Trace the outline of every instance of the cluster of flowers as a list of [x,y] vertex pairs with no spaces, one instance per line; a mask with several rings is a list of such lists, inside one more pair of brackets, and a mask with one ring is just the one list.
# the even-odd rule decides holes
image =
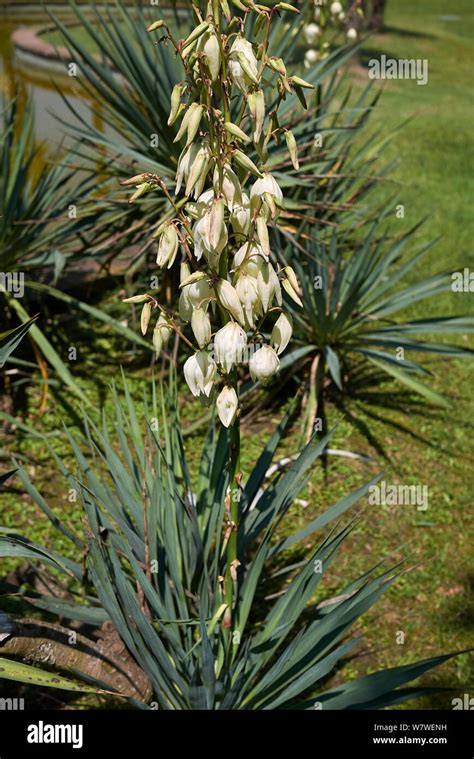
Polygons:
[[345,35],[348,42],[355,42],[358,37],[357,29],[352,23],[355,13],[361,15],[362,11],[359,3],[352,0],[346,0],[346,8],[342,2],[326,0],[310,0],[310,15],[303,31],[305,40],[308,45],[305,55],[305,64],[307,68],[328,56],[331,44],[327,37],[327,33],[331,31],[337,34],[345,29]]
[[[227,427],[233,424],[239,411],[236,374],[237,364],[247,360],[253,381],[267,382],[279,368],[280,356],[292,336],[292,316],[283,310],[282,288],[294,302],[301,306],[297,277],[291,267],[278,268],[271,258],[269,227],[275,224],[283,207],[283,194],[274,176],[265,169],[268,142],[284,135],[292,163],[298,169],[297,142],[291,131],[280,127],[277,117],[278,106],[288,92],[295,91],[301,101],[305,102],[303,89],[313,86],[299,77],[289,77],[283,59],[267,56],[270,17],[277,10],[298,11],[284,2],[270,9],[255,5],[252,0],[235,0],[245,11],[243,18],[228,18],[227,34],[222,33],[211,9],[187,38],[176,43],[163,20],[151,24],[150,31],[164,27],[184,65],[187,77],[173,88],[168,125],[180,123],[175,141],[185,141],[178,163],[174,198],[157,175],[142,174],[123,183],[137,185],[131,201],[157,186],[165,192],[170,203],[170,217],[159,226],[153,236],[158,239],[157,265],[170,269],[181,253],[179,318],[190,325],[195,340],[194,353],[185,362],[184,375],[192,394],[206,404],[215,401],[220,421]],[[144,303],[141,320],[142,333],[146,334],[153,309],[160,311],[152,336],[158,353],[176,328],[176,316],[161,306],[153,296],[144,294],[126,300]],[[267,118],[262,80],[265,70],[276,73],[276,104]],[[260,24],[263,41],[255,47],[244,35],[245,25],[250,8],[258,13],[255,29]],[[276,316],[268,343],[260,331],[263,320],[269,312]],[[231,99],[235,93],[238,89],[241,106],[239,116],[231,116]],[[247,156],[244,146],[253,141],[258,158],[256,164]],[[183,190],[187,201],[178,205],[175,199]],[[222,326],[213,333],[213,323],[220,318]]]

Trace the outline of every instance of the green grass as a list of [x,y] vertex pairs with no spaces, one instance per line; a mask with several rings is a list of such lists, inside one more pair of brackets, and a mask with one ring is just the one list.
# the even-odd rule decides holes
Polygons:
[[[397,583],[363,622],[364,644],[339,677],[352,676],[384,666],[394,666],[442,652],[460,650],[472,644],[474,566],[468,536],[471,527],[473,436],[473,367],[470,362],[430,360],[433,387],[451,400],[450,409],[419,414],[384,411],[381,415],[410,431],[390,427],[384,420],[374,422],[363,403],[353,402],[352,408],[360,423],[366,423],[388,453],[385,461],[347,419],[341,419],[333,437],[333,447],[370,454],[375,461],[368,465],[330,456],[326,472],[318,467],[303,497],[309,505],[295,504],[290,518],[301,525],[382,469],[386,482],[429,485],[429,510],[423,513],[410,506],[372,507],[365,503],[361,521],[330,574],[330,589],[335,591],[388,554],[394,561],[408,553],[408,566],[416,567]],[[386,53],[389,57],[420,57],[429,59],[429,84],[424,88],[411,81],[389,81],[372,120],[372,130],[387,129],[408,118],[412,120],[394,135],[389,148],[391,157],[400,159],[394,177],[407,213],[404,220],[393,220],[399,232],[426,215],[430,218],[418,235],[417,243],[441,237],[421,273],[430,273],[455,266],[473,266],[470,240],[474,237],[473,223],[467,210],[472,191],[472,159],[467,140],[474,113],[466,94],[472,85],[469,63],[473,18],[470,1],[456,0],[448,8],[441,2],[389,0],[386,20],[389,31],[368,41],[364,49]],[[76,372],[95,405],[107,404],[106,383],[117,374],[117,346],[103,335],[81,353]],[[51,462],[42,443],[20,436],[15,448],[35,470],[35,480],[68,520],[80,527],[81,516],[72,508],[51,469]],[[33,506],[17,491],[11,490],[5,497],[3,522],[36,540],[61,547]],[[41,420],[36,417],[38,390],[32,389],[26,399],[30,424],[55,435],[51,439],[57,451],[68,454],[63,434],[56,434],[62,422],[76,424],[61,395]],[[276,409],[256,420],[245,432],[242,466],[248,472],[281,410]],[[424,682],[457,688],[461,694],[471,680],[469,655],[463,655],[428,677]],[[415,317],[472,311],[470,294],[453,294],[416,306]],[[132,363],[126,368],[137,396],[150,370]],[[417,706],[451,709],[451,697],[459,693],[440,695],[417,702]],[[296,452],[300,431],[296,422],[281,449],[281,455]],[[186,441],[191,460],[197,465],[202,434]],[[185,400],[182,417],[188,422],[201,412],[197,403]],[[356,89],[366,83],[365,71],[359,67],[350,71]],[[86,345],[93,332],[76,334],[77,345]],[[328,407],[331,424],[340,418],[333,403]],[[439,15],[461,15],[460,22],[441,21]],[[105,306],[116,313],[118,306],[106,300]],[[397,642],[397,633],[405,633],[404,645]],[[415,434],[429,441],[429,445],[413,438]]]

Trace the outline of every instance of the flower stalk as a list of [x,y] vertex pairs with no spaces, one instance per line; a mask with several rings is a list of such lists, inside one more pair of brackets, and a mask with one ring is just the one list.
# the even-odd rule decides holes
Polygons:
[[[292,337],[292,319],[285,309],[283,293],[301,306],[297,276],[289,267],[279,268],[272,250],[271,230],[284,212],[284,194],[267,165],[269,144],[286,140],[290,162],[299,170],[297,137],[278,121],[278,109],[289,93],[295,92],[302,103],[301,90],[313,86],[300,78],[290,76],[283,60],[270,54],[271,23],[276,13],[299,11],[285,2],[269,8],[249,0],[233,0],[241,15],[232,17],[226,0],[210,0],[203,12],[194,2],[195,27],[185,39],[176,41],[163,21],[151,25],[150,31],[159,30],[172,43],[183,64],[184,76],[172,91],[168,124],[176,130],[175,142],[183,144],[177,170],[174,196],[158,175],[141,174],[123,183],[135,187],[131,202],[154,190],[163,192],[171,209],[165,220],[154,232],[158,268],[169,269],[181,263],[179,316],[190,328],[192,337],[183,339],[195,352],[185,361],[184,376],[193,395],[206,405],[214,405],[220,422],[229,430],[230,444],[225,573],[223,595],[227,610],[224,616],[224,628],[231,628],[238,581],[237,540],[241,489],[239,371],[247,363],[252,379],[265,385],[279,372],[280,356]],[[174,330],[183,338],[184,326],[160,304],[156,295],[147,294],[143,297],[142,330],[145,334],[156,310],[159,314],[153,333],[157,353]],[[266,114],[266,103],[272,103],[272,111]]]

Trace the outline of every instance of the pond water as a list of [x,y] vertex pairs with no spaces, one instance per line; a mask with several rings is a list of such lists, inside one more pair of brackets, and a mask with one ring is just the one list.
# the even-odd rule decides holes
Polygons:
[[20,105],[28,99],[33,103],[35,118],[35,135],[39,142],[43,143],[43,153],[55,154],[64,136],[64,129],[55,116],[74,122],[74,118],[55,87],[59,87],[80,115],[89,121],[93,119],[96,126],[100,126],[92,112],[92,104],[83,93],[79,91],[77,81],[54,70],[35,69],[34,64],[23,61],[16,51],[12,41],[12,35],[15,30],[22,28],[40,28],[50,22],[47,16],[36,13],[31,22],[15,15],[0,12],[0,90],[3,96],[12,97],[17,93]]

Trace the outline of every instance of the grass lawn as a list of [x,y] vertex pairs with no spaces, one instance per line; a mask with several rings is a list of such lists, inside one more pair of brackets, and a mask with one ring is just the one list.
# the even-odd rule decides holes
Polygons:
[[[395,427],[369,417],[371,409],[360,402],[352,404],[359,426],[341,419],[331,446],[372,455],[373,464],[354,463],[344,458],[329,457],[326,474],[318,467],[303,497],[309,504],[292,506],[291,518],[300,526],[382,469],[386,482],[429,486],[429,505],[426,513],[409,506],[376,507],[363,504],[361,520],[328,575],[325,590],[336,591],[386,556],[394,563],[404,554],[409,555],[408,566],[417,566],[401,578],[363,621],[364,641],[357,656],[347,663],[342,676],[350,677],[385,666],[393,666],[472,645],[474,567],[468,537],[472,522],[472,478],[474,405],[472,391],[474,375],[472,363],[440,360],[427,362],[433,372],[432,386],[451,400],[449,410],[429,410],[424,414],[384,411]],[[372,130],[388,129],[411,116],[411,121],[395,134],[389,147],[390,156],[400,161],[394,177],[406,212],[404,220],[394,219],[394,224],[410,227],[421,217],[430,217],[418,234],[418,243],[441,237],[428,259],[424,259],[422,274],[455,267],[474,266],[471,242],[474,236],[474,223],[467,210],[472,193],[472,149],[468,137],[474,114],[468,95],[471,90],[473,10],[468,0],[453,0],[449,7],[437,0],[387,0],[387,33],[373,37],[364,45],[363,62],[382,53],[395,58],[428,58],[430,83],[423,88],[412,81],[393,81],[385,83],[385,92],[372,118]],[[19,448],[29,467],[34,467],[37,485],[72,523],[81,524],[81,515],[72,512],[65,489],[51,479],[50,462],[42,443],[20,436]],[[99,337],[76,370],[95,404],[104,403],[109,375],[117,374],[112,343]],[[61,547],[29,501],[13,489],[6,494],[2,521],[37,541]],[[461,694],[472,679],[470,655],[465,654],[426,677],[424,683],[458,687]],[[411,315],[419,318],[435,314],[473,313],[471,293],[452,293],[417,306]],[[281,411],[260,417],[245,433],[243,468],[248,472]],[[30,392],[28,421],[46,432],[57,431],[65,412],[59,401],[42,420],[35,418],[36,392]],[[414,705],[450,709],[453,694],[447,693],[417,701]],[[385,460],[358,430],[366,422],[387,453]],[[295,452],[300,431],[296,423],[281,449],[281,455]],[[186,443],[191,459],[197,464],[201,439],[200,433]],[[363,68],[350,70],[356,89],[367,83]],[[186,400],[182,416],[188,421],[201,411]],[[148,370],[139,370],[133,380],[137,395]],[[51,439],[59,452],[67,449],[62,435]],[[334,405],[328,405],[331,424],[341,418]],[[109,298],[103,306],[118,313],[121,305]],[[440,19],[447,14],[461,17],[455,22]],[[85,333],[77,337],[78,346],[88,339]]]

